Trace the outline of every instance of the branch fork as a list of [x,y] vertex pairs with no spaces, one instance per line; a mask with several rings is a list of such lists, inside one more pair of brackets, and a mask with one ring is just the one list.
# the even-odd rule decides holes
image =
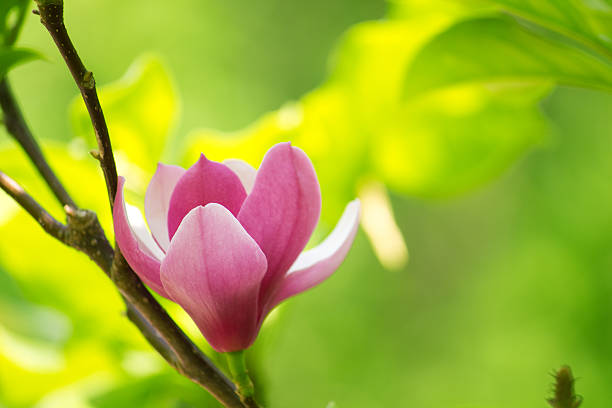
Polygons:
[[[30,214],[46,232],[61,242],[86,254],[106,273],[116,286],[126,304],[126,315],[161,356],[180,373],[206,389],[226,407],[235,408],[259,408],[252,395],[245,396],[243,383],[239,394],[233,383],[197,347],[176,324],[143,284],[127,263],[118,247],[113,250],[94,212],[77,206],[54,173],[28,127],[5,78],[0,83],[0,106],[4,113],[4,120],[8,131],[22,147],[38,170],[58,200],[65,207],[66,223],[60,222],[52,216],[14,180],[0,171],[0,187]],[[105,178],[111,210],[115,199],[118,177],[108,130],[98,97],[93,73],[85,68],[69,36],[63,21],[63,0],[35,0],[38,7],[34,14],[40,15],[41,22],[49,32],[70,71],[86,105],[96,136],[98,148],[89,153],[99,161]]]

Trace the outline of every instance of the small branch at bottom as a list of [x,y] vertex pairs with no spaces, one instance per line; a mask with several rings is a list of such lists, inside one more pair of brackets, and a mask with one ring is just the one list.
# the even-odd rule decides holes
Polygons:
[[559,370],[554,373],[555,382],[553,385],[554,396],[546,401],[554,408],[579,408],[582,403],[582,397],[576,394],[574,389],[575,379],[569,366],[562,366]]

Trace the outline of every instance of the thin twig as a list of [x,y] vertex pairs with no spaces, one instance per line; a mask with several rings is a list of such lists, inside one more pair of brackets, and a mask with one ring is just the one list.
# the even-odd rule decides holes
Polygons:
[[8,131],[15,139],[19,143],[48,185],[61,204],[76,208],[77,206],[63,186],[49,165],[40,147],[34,138],[28,127],[10,88],[7,78],[4,78],[0,83],[0,106],[4,114],[4,122]]
[[110,270],[114,253],[94,212],[87,210],[76,209],[68,206],[64,207],[67,217],[67,224],[63,224],[52,216],[30,195],[14,180],[0,170],[0,187],[33,217],[46,232],[66,245],[74,248],[86,254],[103,270]]
[[[161,305],[152,296],[129,266],[118,248],[114,254],[110,276],[127,302],[130,320],[138,312],[147,322],[140,321],[136,324],[148,340],[164,342],[160,354],[181,373],[205,388],[227,407],[238,408],[245,406],[235,391],[235,386],[192,342],[168,315]],[[63,23],[63,0],[36,0],[43,25],[47,28],[73,76],[86,104],[97,138],[99,151],[97,155],[105,177],[111,208],[113,204],[117,188],[117,174],[107,126],[98,98],[92,73],[86,69],[76,51]],[[156,332],[150,334],[149,327],[154,328]],[[171,349],[171,354],[165,346]]]
[[33,217],[48,234],[65,243],[67,227],[52,216],[16,182],[0,170],[0,187]]

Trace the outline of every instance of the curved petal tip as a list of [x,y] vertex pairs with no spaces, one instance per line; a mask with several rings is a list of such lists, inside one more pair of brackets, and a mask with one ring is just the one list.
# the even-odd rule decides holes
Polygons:
[[279,303],[284,300],[307,290],[319,284],[328,278],[343,262],[351,247],[358,230],[361,206],[358,198],[348,204],[334,229],[325,240],[315,247],[302,253],[297,259],[285,277],[280,288],[271,305],[270,310]]

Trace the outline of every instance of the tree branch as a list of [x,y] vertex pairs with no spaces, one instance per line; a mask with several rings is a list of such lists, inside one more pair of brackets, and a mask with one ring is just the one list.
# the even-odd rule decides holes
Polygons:
[[15,139],[19,143],[48,185],[61,204],[75,208],[77,207],[75,203],[67,192],[50,167],[40,147],[34,138],[26,123],[10,88],[7,78],[5,77],[0,83],[0,106],[4,114],[4,119],[5,125],[8,131]]
[[[129,266],[118,248],[116,248],[110,270],[110,276],[126,301],[128,317],[139,327],[145,336],[168,362],[181,373],[206,389],[227,407],[234,408],[245,407],[235,390],[235,386],[195,345],[176,324],[145,287],[137,276]],[[82,95],[95,131],[99,149],[98,158],[105,177],[110,203],[112,208],[117,189],[117,173],[107,126],[98,98],[92,73],[85,68],[66,30],[63,20],[63,0],[36,0],[42,24],[46,27],[64,59]],[[150,327],[155,329],[155,333],[151,333]]]
[[65,243],[67,231],[67,227],[52,216],[15,181],[0,170],[0,187],[33,217],[48,234]]

